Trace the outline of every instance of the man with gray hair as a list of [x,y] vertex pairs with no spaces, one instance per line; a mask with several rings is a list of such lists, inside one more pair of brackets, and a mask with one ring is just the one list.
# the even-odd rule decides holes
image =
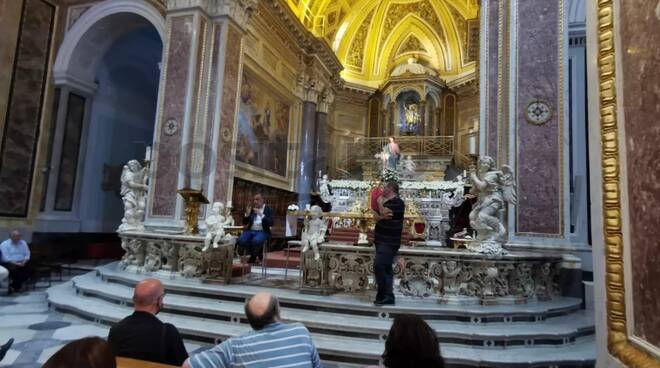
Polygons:
[[266,292],[261,292],[254,295],[245,305],[245,314],[254,331],[245,335],[231,338],[208,350],[192,356],[183,364],[183,368],[213,368],[236,367],[267,368],[286,367],[300,367],[321,368],[320,358],[307,328],[300,323],[287,324],[280,322],[279,303],[276,297]]
[[1,257],[0,266],[8,271],[8,275],[10,279],[9,293],[17,292],[21,290],[23,284],[31,275],[31,270],[28,263],[30,259],[30,251],[26,242],[21,239],[21,233],[17,230],[13,230],[10,235],[10,238],[4,241],[0,245],[0,249]]
[[181,365],[188,356],[182,339],[176,327],[168,323],[161,322],[156,316],[163,308],[163,300],[165,293],[162,283],[156,279],[145,279],[136,285],[133,297],[134,313],[120,321],[110,329],[108,340],[117,356],[143,360],[172,365]]

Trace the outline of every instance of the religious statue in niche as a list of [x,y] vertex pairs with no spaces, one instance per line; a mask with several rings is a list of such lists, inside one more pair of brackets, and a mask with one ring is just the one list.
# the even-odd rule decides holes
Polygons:
[[230,234],[225,234],[224,227],[233,225],[233,218],[229,215],[225,213],[225,205],[221,202],[215,202],[212,206],[211,212],[205,221],[207,229],[207,233],[205,237],[203,251],[207,251],[212,243],[213,249],[218,248],[218,243],[227,244],[231,244],[235,241],[235,237]]
[[144,167],[136,160],[130,160],[123,168],[121,176],[121,194],[124,206],[124,216],[121,224],[118,229],[118,232],[122,232],[134,230],[140,231],[144,230],[144,217],[146,205],[146,201],[148,173],[148,166]]
[[515,180],[512,168],[507,165],[503,165],[498,169],[493,158],[485,156],[478,160],[476,173],[471,173],[473,187],[470,195],[477,195],[477,201],[469,215],[470,225],[477,233],[475,241],[468,243],[468,248],[479,253],[498,254],[504,253],[502,246],[505,240],[506,230],[500,219],[505,210],[507,203],[516,204]]
[[310,211],[311,215],[311,219],[306,218],[304,228],[301,237],[301,242],[303,246],[302,251],[304,253],[308,251],[311,247],[314,253],[314,260],[320,260],[319,245],[325,241],[325,236],[328,224],[326,219],[321,218],[322,211],[320,207],[315,205],[311,207]]
[[419,108],[416,103],[409,103],[403,108],[405,109],[404,113],[406,126],[406,133],[411,135],[415,134],[418,130],[420,122],[420,117]]

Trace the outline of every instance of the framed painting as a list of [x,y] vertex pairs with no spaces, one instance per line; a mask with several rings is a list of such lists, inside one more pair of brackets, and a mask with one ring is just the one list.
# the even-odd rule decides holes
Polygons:
[[290,103],[273,91],[272,88],[244,68],[243,71],[239,104],[236,161],[250,166],[254,169],[265,171],[268,177],[274,175],[283,179],[287,179],[289,137],[291,121],[291,107]]

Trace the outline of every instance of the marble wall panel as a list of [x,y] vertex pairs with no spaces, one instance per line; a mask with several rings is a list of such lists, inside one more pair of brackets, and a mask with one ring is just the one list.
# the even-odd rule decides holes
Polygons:
[[487,78],[486,123],[482,128],[483,134],[486,134],[486,154],[497,160],[498,156],[498,96],[499,44],[499,34],[500,0],[488,0],[488,16],[487,20],[488,34]]
[[0,0],[0,33],[3,37],[0,43],[0,131],[2,131],[4,126],[4,118],[6,114],[7,108],[8,97],[10,89],[15,55],[16,45],[20,23],[23,0]]
[[155,165],[154,181],[152,187],[153,193],[151,215],[159,217],[173,217],[175,212],[180,159],[182,138],[188,80],[188,73],[192,48],[193,16],[177,16],[169,19],[169,36],[167,48],[166,62],[163,73],[165,73],[164,96],[162,101],[158,136],[157,153]]
[[240,79],[242,33],[233,25],[228,23],[227,30],[225,60],[224,78],[220,109],[220,130],[217,153],[217,158],[215,171],[214,200],[225,202],[228,198],[230,185],[233,180],[233,174],[230,169],[232,160],[235,155],[232,146],[232,139],[235,135],[234,132],[236,120],[237,95]]
[[[516,111],[517,129],[516,133],[518,189],[518,199],[516,233],[557,236],[562,233],[562,195],[561,182],[563,178],[561,157],[563,148],[560,144],[561,126],[563,119],[558,108],[561,70],[563,61],[559,59],[560,51],[560,7],[564,4],[563,0],[554,1],[540,0],[527,0],[518,2],[518,25],[517,102]],[[527,122],[525,113],[529,101],[540,99],[548,102],[554,111],[551,119],[543,125],[535,125]]]
[[620,43],[624,48],[616,51],[621,54],[622,103],[624,119],[626,157],[631,250],[633,313],[633,334],[660,349],[660,282],[660,225],[660,165],[657,158],[660,154],[660,126],[657,121],[660,113],[660,50],[660,17],[656,2],[640,2],[620,1]]
[[57,211],[71,211],[73,203],[80,148],[80,143],[83,127],[85,112],[85,98],[70,92],[68,99],[64,133],[56,188],[55,201],[54,209]]
[[33,169],[38,139],[43,97],[46,84],[48,62],[55,12],[55,6],[43,0],[25,0],[22,11],[20,29],[13,66],[6,114],[0,150],[0,208],[0,215],[4,216],[23,217],[27,215],[30,197]]

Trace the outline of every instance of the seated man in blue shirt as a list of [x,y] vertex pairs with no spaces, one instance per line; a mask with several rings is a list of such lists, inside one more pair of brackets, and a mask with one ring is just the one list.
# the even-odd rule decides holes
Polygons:
[[271,227],[273,224],[273,210],[265,205],[263,197],[261,193],[256,193],[253,198],[253,203],[247,207],[244,217],[244,223],[246,227],[238,240],[238,246],[247,250],[250,255],[249,263],[254,263],[257,258],[261,258],[260,250],[266,241],[270,238],[271,232]]
[[297,323],[287,324],[280,322],[279,309],[279,303],[276,297],[266,292],[261,292],[254,295],[247,303],[245,307],[246,316],[254,331],[242,336],[233,337],[210,349],[192,356],[183,364],[183,368],[215,368],[234,367],[267,368],[286,367],[317,368],[321,367],[319,356],[309,332],[304,325]]
[[23,283],[30,277],[31,273],[28,263],[30,259],[30,251],[26,242],[21,239],[21,233],[17,230],[13,230],[11,233],[10,238],[0,244],[1,261],[0,264],[9,271],[10,284],[9,291],[11,293],[20,291]]

